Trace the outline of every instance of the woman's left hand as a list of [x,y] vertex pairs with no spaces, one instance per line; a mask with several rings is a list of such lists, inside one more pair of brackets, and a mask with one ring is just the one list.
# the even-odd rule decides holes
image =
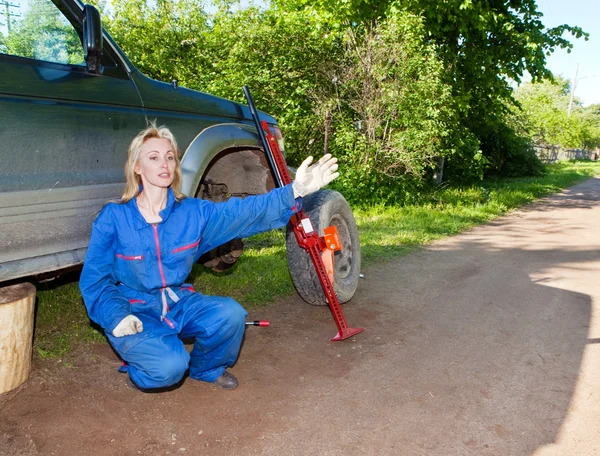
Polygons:
[[328,184],[339,176],[337,159],[330,154],[326,154],[317,162],[311,165],[313,159],[312,155],[305,159],[296,172],[296,178],[292,185],[294,192],[294,198],[303,197],[320,189]]

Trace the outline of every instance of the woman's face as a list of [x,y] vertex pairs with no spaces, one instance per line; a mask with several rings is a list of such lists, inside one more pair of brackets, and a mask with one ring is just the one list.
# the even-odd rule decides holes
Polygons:
[[168,188],[174,180],[176,164],[175,152],[172,148],[170,141],[160,138],[152,138],[145,141],[141,148],[139,158],[134,170],[141,178],[144,189],[152,186],[162,188]]

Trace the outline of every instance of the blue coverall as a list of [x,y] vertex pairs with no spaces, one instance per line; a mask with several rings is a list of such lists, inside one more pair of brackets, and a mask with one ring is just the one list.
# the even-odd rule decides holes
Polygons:
[[[284,226],[300,207],[301,199],[295,200],[289,184],[266,194],[243,199],[233,198],[221,204],[187,197],[178,203],[170,188],[165,209],[159,213],[163,220],[157,224],[148,224],[138,209],[135,198],[124,204],[110,203],[105,206],[93,224],[91,237],[80,281],[80,288],[90,318],[103,328],[112,346],[129,366],[128,371],[131,379],[141,388],[156,388],[170,386],[180,381],[188,368],[190,378],[213,383],[237,359],[245,328],[246,311],[232,298],[206,296],[193,290],[192,285],[184,283],[194,264],[203,253],[235,238],[241,238]],[[111,333],[121,320],[132,313],[143,322],[143,332],[115,338]],[[180,338],[196,338],[193,350],[188,354]]]

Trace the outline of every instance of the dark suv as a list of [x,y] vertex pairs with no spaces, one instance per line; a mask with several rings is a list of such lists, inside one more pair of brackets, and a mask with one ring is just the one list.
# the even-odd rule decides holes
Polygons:
[[[273,175],[257,134],[248,108],[235,102],[150,79],[139,72],[102,27],[97,9],[76,0],[38,0],[19,4],[7,3],[4,27],[0,26],[0,149],[3,163],[0,169],[0,282],[57,271],[80,264],[84,258],[94,214],[109,200],[118,198],[123,188],[123,167],[129,142],[150,120],[168,126],[176,136],[182,152],[183,194],[219,201],[230,197],[264,193],[275,186]],[[336,289],[343,287],[341,301],[349,300],[358,281],[360,255],[355,223],[343,198],[335,192],[325,191],[304,204],[315,217],[321,215],[324,199],[337,208],[321,224],[335,223],[347,248],[336,264]],[[204,258],[208,266],[221,270],[234,262],[241,252],[241,241],[235,241]],[[288,260],[298,266],[302,253],[288,247]],[[297,287],[311,287],[312,278],[293,277]],[[262,119],[267,120],[281,141],[281,135],[274,118],[261,113]]]

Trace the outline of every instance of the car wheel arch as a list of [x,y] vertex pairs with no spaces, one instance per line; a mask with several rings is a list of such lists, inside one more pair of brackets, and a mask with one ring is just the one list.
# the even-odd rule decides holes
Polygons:
[[[183,154],[181,161],[182,173],[182,193],[191,196],[200,196],[201,186],[208,181],[215,184],[224,181],[229,186],[233,186],[233,193],[249,194],[264,193],[275,186],[264,151],[261,147],[259,139],[253,127],[243,124],[219,124],[205,129],[194,138]],[[244,173],[248,179],[248,184],[244,185]],[[263,185],[257,185],[259,180],[263,181]]]

